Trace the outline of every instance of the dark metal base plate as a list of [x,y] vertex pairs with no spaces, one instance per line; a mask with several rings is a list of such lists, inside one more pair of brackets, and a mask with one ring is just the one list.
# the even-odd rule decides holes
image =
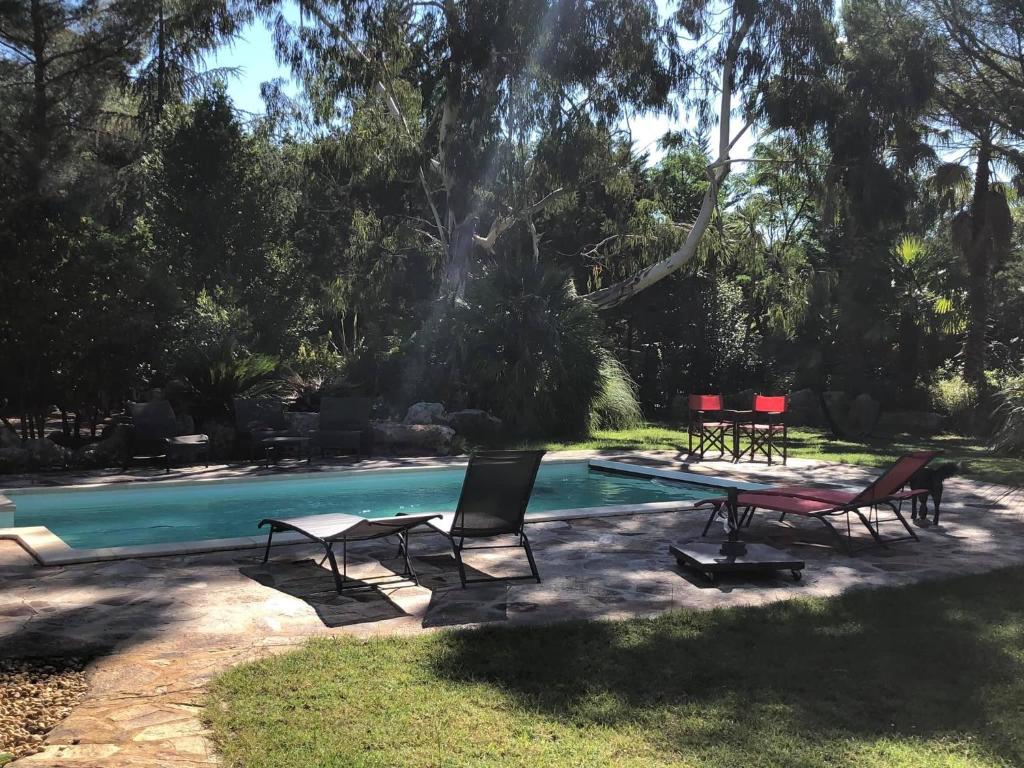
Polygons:
[[800,572],[805,566],[805,562],[791,557],[784,552],[763,544],[746,543],[746,554],[734,557],[726,556],[720,553],[721,543],[691,542],[679,546],[671,545],[669,550],[676,558],[680,566],[700,571],[713,580],[715,575],[721,573],[754,573],[790,570],[794,579],[800,579]]

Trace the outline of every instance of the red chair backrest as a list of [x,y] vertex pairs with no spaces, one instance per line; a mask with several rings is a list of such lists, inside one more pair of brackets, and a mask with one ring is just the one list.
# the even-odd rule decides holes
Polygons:
[[881,476],[872,483],[855,498],[854,502],[868,502],[887,498],[896,493],[907,484],[913,474],[922,468],[939,453],[935,451],[922,451],[904,455],[900,458]]
[[689,407],[690,411],[719,411],[723,409],[722,399],[722,395],[697,395],[691,394],[689,397]]
[[763,413],[781,413],[785,412],[787,405],[787,398],[785,395],[779,396],[766,396],[758,394],[754,396],[753,405],[753,411]]

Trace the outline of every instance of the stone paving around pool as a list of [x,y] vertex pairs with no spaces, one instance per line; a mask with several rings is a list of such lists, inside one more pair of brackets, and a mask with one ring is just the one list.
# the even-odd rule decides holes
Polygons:
[[[958,479],[948,481],[941,525],[917,528],[920,539],[850,557],[835,550],[822,524],[759,514],[746,535],[797,555],[808,562],[801,583],[784,574],[753,579],[723,578],[714,584],[678,569],[667,545],[698,538],[707,516],[700,512],[662,513],[532,524],[528,528],[544,583],[524,581],[460,587],[456,568],[441,536],[417,533],[410,546],[422,583],[339,596],[315,546],[276,547],[268,564],[261,563],[262,552],[247,550],[45,568],[36,565],[15,543],[0,541],[0,657],[67,655],[95,657],[88,670],[90,688],[83,702],[48,736],[44,752],[16,761],[13,766],[146,767],[214,765],[218,763],[199,718],[206,683],[229,666],[294,647],[310,637],[327,635],[364,637],[487,623],[549,622],[575,618],[619,618],[654,615],[670,609],[759,604],[792,597],[832,595],[851,588],[896,585],[1024,563],[1024,495],[1023,491]],[[792,459],[788,468],[709,462],[686,464],[669,452],[602,457],[763,482],[863,486],[873,472],[852,466]],[[400,568],[393,543],[379,541],[350,546],[351,575],[362,579]],[[523,573],[526,565],[521,548],[473,553],[466,562],[474,570],[493,575]]]

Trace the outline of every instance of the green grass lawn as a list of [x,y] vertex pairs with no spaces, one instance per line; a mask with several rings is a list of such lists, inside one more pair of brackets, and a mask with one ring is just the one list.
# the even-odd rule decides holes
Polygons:
[[[914,450],[927,449],[942,450],[942,460],[963,461],[965,465],[964,476],[1009,485],[1024,485],[1024,458],[995,455],[990,448],[974,439],[952,435],[939,435],[924,437],[902,434],[889,437],[860,440],[832,440],[824,431],[802,428],[794,428],[789,431],[791,456],[820,459],[878,467],[889,466],[899,455]],[[572,443],[558,442],[537,444],[550,450],[584,449],[607,450],[685,450],[687,445],[685,426],[681,429],[670,425],[650,424],[639,429],[598,431],[589,439]]]
[[674,612],[655,619],[451,631],[409,638],[316,640],[299,651],[233,669],[214,682],[206,715],[228,765],[256,768],[351,766],[707,766],[893,767],[1020,766],[1024,759],[1024,568],[894,589],[857,591],[834,599],[795,600],[763,607]]

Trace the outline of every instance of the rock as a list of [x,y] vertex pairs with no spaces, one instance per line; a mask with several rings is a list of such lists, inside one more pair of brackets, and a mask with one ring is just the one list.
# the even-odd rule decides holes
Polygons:
[[447,423],[457,434],[472,440],[483,440],[495,438],[500,435],[503,429],[503,424],[502,420],[479,409],[465,409],[447,414]]
[[402,423],[409,425],[429,425],[433,424],[444,425],[446,420],[444,404],[438,403],[419,402],[410,406]]
[[825,419],[818,394],[813,390],[805,388],[794,392],[789,395],[787,413],[787,423],[792,426],[804,426],[819,427],[827,425]]
[[289,412],[284,413],[285,421],[290,432],[299,436],[309,436],[318,430],[319,426],[319,413],[313,412]]
[[445,455],[451,452],[455,430],[447,426],[434,424],[408,424],[392,422],[377,422],[372,425],[374,448],[407,449]]
[[937,432],[942,429],[945,419],[943,415],[934,412],[914,411],[888,411],[882,414],[878,422],[879,429],[888,432],[907,432],[929,434]]
[[61,467],[66,466],[70,451],[43,437],[42,439],[34,439],[26,441],[24,448],[28,453],[30,463],[35,466],[44,467]]
[[848,412],[848,422],[850,430],[861,437],[871,434],[878,422],[881,412],[881,404],[869,394],[863,393],[853,399]]
[[22,448],[22,442],[20,436],[13,430],[5,426],[0,426],[0,448]]
[[103,431],[104,439],[83,446],[74,452],[71,457],[71,461],[75,466],[90,467],[103,467],[116,465],[123,461],[131,440],[131,428],[124,425],[114,425]]
[[849,432],[848,419],[850,404],[849,396],[843,391],[827,391],[823,393],[823,398],[828,411],[826,415],[826,419],[831,418],[841,432],[844,433]]

